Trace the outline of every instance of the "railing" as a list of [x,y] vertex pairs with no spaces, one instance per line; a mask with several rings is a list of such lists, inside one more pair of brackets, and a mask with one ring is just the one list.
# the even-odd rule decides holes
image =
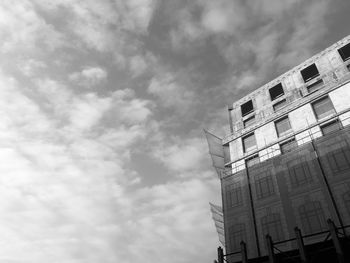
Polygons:
[[[340,120],[339,116],[343,114],[350,113],[350,110],[333,115],[332,115],[325,119],[314,124],[309,126],[303,130],[293,133],[279,141],[274,142],[262,149],[256,150],[252,153],[248,155],[243,158],[231,163],[235,167],[225,167],[225,169],[221,171],[221,178],[226,177],[243,170],[251,166],[246,162],[252,157],[257,156],[257,162],[255,163],[260,163],[277,156],[287,153],[291,152],[298,148],[302,145],[308,143],[313,142],[314,140],[323,136],[321,129],[321,126],[326,125],[334,120],[338,121],[339,129],[333,132],[344,129],[348,127],[341,124],[350,121],[350,116]],[[293,141],[294,139],[295,143],[290,145],[288,152],[282,153],[280,145],[289,141]],[[305,133],[306,131],[306,135],[301,137],[297,135]],[[262,151],[266,151],[267,153],[261,154]]]
[[[277,263],[277,257],[279,257],[279,262],[287,261],[292,262],[299,262],[308,263],[312,262],[311,260],[315,253],[313,254],[309,252],[304,244],[305,238],[321,236],[327,234],[325,239],[322,241],[314,243],[321,244],[328,241],[330,237],[332,242],[332,247],[321,249],[316,249],[316,253],[327,250],[331,249],[335,250],[338,262],[343,263],[345,262],[345,256],[344,250],[341,243],[340,237],[349,238],[346,234],[345,228],[350,228],[350,225],[345,226],[341,227],[336,227],[334,223],[331,219],[327,219],[328,230],[306,235],[302,235],[301,230],[297,227],[295,227],[295,237],[285,240],[277,242],[274,242],[270,234],[266,235],[265,239],[268,255],[267,254],[269,263]],[[221,247],[218,248],[218,260],[213,261],[219,263],[229,262],[228,257],[241,254],[241,261],[239,262],[245,263],[249,262],[247,255],[247,249],[246,245],[244,241],[240,242],[241,250],[232,253],[224,254]],[[296,242],[297,251],[292,249],[287,251],[282,251],[276,246],[278,245],[290,243],[291,242]]]

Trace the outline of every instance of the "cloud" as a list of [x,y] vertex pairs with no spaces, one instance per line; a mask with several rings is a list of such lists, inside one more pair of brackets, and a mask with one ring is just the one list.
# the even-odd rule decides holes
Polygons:
[[227,35],[231,35],[235,33],[236,29],[241,26],[242,26],[245,20],[245,9],[234,1],[230,1],[223,0],[219,1],[201,1],[200,4],[202,5],[203,11],[201,21],[201,23],[204,28],[212,33],[218,34],[219,33],[223,33]]
[[0,37],[1,41],[1,53],[7,53],[29,51],[38,51],[43,48],[50,50],[53,50],[59,47],[64,46],[67,44],[63,35],[58,32],[49,24],[36,13],[33,4],[29,1],[21,1],[21,3],[14,3],[11,1],[6,0],[1,2],[0,7],[0,28],[1,33]]
[[[188,258],[195,258],[200,261],[215,257],[215,251],[211,251],[206,248],[211,247],[217,247],[217,241],[212,239],[206,239],[215,232],[210,217],[207,201],[211,199],[217,200],[216,192],[219,186],[216,179],[209,180],[201,179],[193,179],[187,181],[164,184],[141,189],[137,192],[133,192],[130,205],[131,209],[130,213],[134,213],[134,219],[129,221],[125,221],[124,228],[124,240],[128,245],[122,256],[130,262],[134,262],[141,261],[145,262],[162,261],[165,255],[171,255],[175,254],[179,256],[170,260],[179,263],[183,263],[188,262]],[[140,253],[131,253],[136,249]],[[208,241],[205,242],[197,242],[204,239]],[[198,250],[204,252],[198,254]],[[171,227],[168,226],[171,221]]]
[[158,160],[163,163],[166,167],[174,172],[176,176],[181,177],[191,176],[192,177],[199,177],[204,178],[213,174],[203,171],[209,168],[208,164],[209,162],[207,151],[207,146],[202,138],[190,138],[186,139],[172,138],[166,137],[163,142],[154,147],[153,152],[153,156]]
[[162,76],[152,78],[152,79],[148,88],[148,92],[156,96],[160,99],[161,104],[166,107],[174,108],[178,108],[180,110],[184,110],[188,107],[189,103],[193,102],[194,96],[195,96],[194,92],[187,87],[180,84],[174,75],[170,73],[165,74],[160,75]]
[[43,70],[47,68],[47,66],[45,62],[38,60],[33,59],[29,59],[27,60],[23,60],[18,63],[18,67],[21,72],[26,76],[28,77],[32,77],[38,74]]
[[[1,198],[1,212],[4,216],[0,218],[0,229],[7,241],[0,253],[0,259],[16,262],[45,262],[47,258],[53,256],[51,262],[95,262],[102,259],[106,262],[133,262],[142,260],[148,262],[164,258],[164,253],[181,255],[173,262],[183,263],[193,256],[202,260],[214,256],[215,251],[208,251],[199,256],[197,252],[208,246],[216,246],[217,241],[213,239],[208,243],[196,242],[197,238],[205,239],[209,236],[215,235],[207,205],[209,200],[215,199],[218,188],[217,180],[202,174],[202,178],[150,187],[140,187],[140,181],[137,174],[125,166],[129,149],[140,146],[137,142],[144,139],[151,112],[145,109],[151,105],[135,97],[135,93],[130,90],[118,90],[106,101],[95,94],[75,94],[64,85],[49,79],[37,81],[39,95],[45,97],[54,110],[50,111],[25,95],[17,82],[1,74],[0,82],[5,88],[0,91],[2,99],[9,102],[0,104],[0,113],[3,119],[0,128],[0,135],[3,142],[0,148],[0,156],[3,161],[0,166]],[[171,147],[164,152],[165,156],[164,161],[170,161],[172,169],[179,171],[195,172],[189,167],[200,165],[200,140],[190,140],[176,147]],[[111,123],[96,133],[82,132],[78,136],[62,126],[85,130],[89,129],[111,110],[116,103],[115,117],[119,124]],[[135,110],[135,115],[127,116],[128,108],[124,109],[129,103]],[[181,154],[191,154],[192,163],[182,159]],[[55,111],[64,110],[66,119]],[[139,185],[134,191],[127,188],[135,185]],[[176,166],[177,161],[183,161],[180,167]]]
[[79,129],[88,130],[97,124],[104,114],[104,113],[110,109],[111,105],[111,100],[108,98],[98,98],[95,94],[91,93],[86,95],[80,99],[75,99],[69,114],[70,124],[72,126]]
[[87,67],[82,70],[83,71],[73,73],[69,75],[69,79],[75,82],[80,85],[88,87],[91,87],[102,83],[106,80],[107,76],[108,75],[106,70],[102,68],[98,67]]
[[[148,114],[129,118],[125,115],[119,118],[120,123],[91,134],[92,129],[112,107],[112,102],[125,101],[124,105],[118,105],[120,110],[130,102],[134,105],[139,105],[138,114],[149,105],[137,99],[131,91],[120,91],[110,98],[99,98],[95,93],[75,94],[64,85],[48,79],[37,81],[36,97],[30,98],[22,91],[31,89],[8,77],[0,73],[1,96],[0,115],[2,119],[0,130],[0,136],[3,142],[0,147],[0,155],[3,159],[0,169],[1,195],[3,204],[1,211],[5,216],[0,219],[0,230],[7,238],[7,242],[0,254],[0,259],[27,262],[44,262],[50,254],[54,256],[53,262],[95,262],[102,259],[106,262],[115,262],[121,259],[118,251],[110,247],[122,246],[119,236],[123,235],[118,210],[123,211],[125,202],[131,202],[115,197],[121,195],[129,185],[141,182],[137,174],[125,166],[131,146],[141,139],[147,133],[145,125]],[[39,97],[42,105],[36,102]],[[43,106],[48,103],[52,108]]]

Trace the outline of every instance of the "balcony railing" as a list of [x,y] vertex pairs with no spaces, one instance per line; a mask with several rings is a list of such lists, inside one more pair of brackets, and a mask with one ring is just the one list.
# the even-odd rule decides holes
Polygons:
[[[247,165],[246,160],[252,160],[252,157],[258,155],[258,162],[256,163],[261,163],[272,158],[279,156],[283,154],[287,154],[297,149],[304,144],[312,142],[318,138],[323,136],[321,129],[322,125],[329,123],[335,120],[339,122],[339,129],[330,133],[345,129],[349,129],[350,125],[343,125],[349,122],[350,124],[350,109],[340,113],[329,117],[323,120],[312,125],[310,125],[305,129],[297,133],[292,133],[289,137],[285,138],[280,142],[275,142],[262,149],[259,149],[253,153],[243,158],[229,164],[231,166],[225,168],[221,173],[221,178],[229,176],[245,169],[246,169]],[[295,143],[290,145],[288,152],[282,153],[281,150],[280,145],[289,140],[295,139]],[[340,119],[340,115],[347,114],[348,112],[349,116],[342,119]],[[305,136],[300,136],[300,134],[304,134],[305,132]],[[263,151],[267,152],[263,154],[260,153]]]

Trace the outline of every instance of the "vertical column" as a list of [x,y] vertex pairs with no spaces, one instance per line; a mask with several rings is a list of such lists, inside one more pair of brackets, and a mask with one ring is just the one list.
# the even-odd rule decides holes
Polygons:
[[246,243],[243,241],[241,241],[240,246],[241,244],[241,249],[242,263],[248,263],[247,252]]
[[228,114],[229,120],[230,130],[232,134],[233,132],[233,125],[231,111],[233,110],[232,106],[228,106]]
[[338,237],[336,228],[333,221],[330,219],[327,220],[327,221],[330,232],[331,238],[332,236],[332,241],[336,250],[337,255],[339,263],[345,263],[344,255],[342,247],[340,241]]
[[250,202],[252,215],[253,217],[254,230],[256,245],[259,258],[261,255],[259,241],[258,233],[257,229],[257,225],[255,213],[253,198],[250,179],[249,172],[249,171],[246,161],[245,163],[245,167],[247,178],[248,187]]
[[220,247],[219,246],[217,250],[218,256],[218,263],[224,263],[224,258],[223,249]]
[[269,263],[276,263],[276,261],[273,248],[273,244],[272,239],[270,235],[266,235],[267,250],[268,250]]
[[294,230],[295,232],[296,240],[300,256],[301,261],[302,263],[306,263],[308,262],[307,258],[304,244],[300,229],[297,227],[296,226]]

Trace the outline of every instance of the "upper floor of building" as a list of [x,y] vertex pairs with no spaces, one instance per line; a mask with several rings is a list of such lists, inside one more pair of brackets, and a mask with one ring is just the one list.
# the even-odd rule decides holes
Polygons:
[[231,133],[222,140],[224,144],[228,143],[239,137],[244,136],[260,126],[307,102],[311,101],[316,94],[329,90],[341,80],[347,77],[350,70],[350,35],[343,39],[273,80],[232,104],[229,108],[230,123]]
[[273,157],[287,152],[294,147],[301,145],[323,135],[346,126],[350,124],[350,35],[335,44],[250,94],[234,103],[230,110],[232,134],[223,139],[223,146],[229,150],[229,156],[225,161],[226,167],[231,167],[233,173],[243,169],[248,165],[263,161]]

